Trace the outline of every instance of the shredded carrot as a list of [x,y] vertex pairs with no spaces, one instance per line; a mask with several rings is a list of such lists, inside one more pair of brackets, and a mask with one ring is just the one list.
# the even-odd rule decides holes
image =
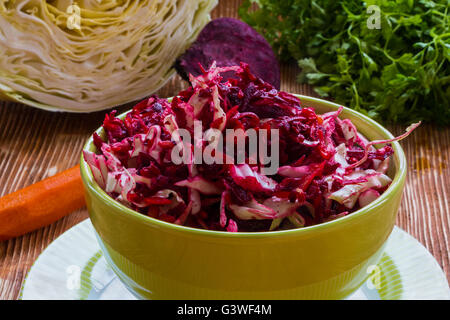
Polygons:
[[81,208],[85,205],[85,201],[79,165],[76,166],[39,182],[0,198],[0,241],[2,241],[19,236],[48,225],[56,221],[77,209]]

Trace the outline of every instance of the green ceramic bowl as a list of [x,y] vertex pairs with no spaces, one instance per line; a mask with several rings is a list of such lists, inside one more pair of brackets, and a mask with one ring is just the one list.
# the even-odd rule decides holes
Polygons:
[[[393,157],[390,174],[393,179],[391,186],[375,201],[362,209],[340,219],[305,228],[272,232],[244,233],[230,233],[191,228],[168,223],[142,215],[113,200],[97,185],[86,162],[81,157],[81,171],[90,217],[98,235],[98,240],[107,260],[120,279],[138,298],[159,299],[339,299],[348,296],[364,283],[369,276],[368,268],[379,261],[385,243],[393,228],[401,199],[406,173],[406,159],[400,146],[396,141],[393,146],[395,153]],[[378,123],[346,107],[340,117],[351,119],[361,133],[370,139],[389,139],[393,136]],[[313,107],[320,113],[336,110],[339,106],[331,102],[300,95],[303,105]],[[96,150],[91,137],[83,149],[92,151]],[[102,128],[96,131],[102,136]]]

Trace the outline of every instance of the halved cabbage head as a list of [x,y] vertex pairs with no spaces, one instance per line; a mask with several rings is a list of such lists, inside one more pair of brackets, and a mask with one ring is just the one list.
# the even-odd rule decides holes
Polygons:
[[105,109],[128,102],[143,98],[160,88],[174,73],[172,66],[175,60],[194,40],[200,30],[210,19],[209,13],[216,4],[217,0],[59,0],[52,1],[34,0],[0,0],[0,97],[17,101],[43,109],[76,112],[88,112]]

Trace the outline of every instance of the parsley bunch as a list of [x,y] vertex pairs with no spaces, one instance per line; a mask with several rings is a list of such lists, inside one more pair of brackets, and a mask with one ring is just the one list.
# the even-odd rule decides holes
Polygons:
[[[402,123],[422,120],[442,125],[450,125],[450,76],[449,65],[450,59],[449,0],[426,1],[422,0],[371,1],[345,0],[244,0],[239,12],[241,18],[266,37],[281,60],[295,59],[302,70],[298,77],[298,81],[312,84],[319,96],[332,98],[337,102],[351,107],[380,121],[394,123]],[[366,12],[369,5],[377,5],[380,10],[380,29],[370,29],[367,20],[373,17],[373,12]]]

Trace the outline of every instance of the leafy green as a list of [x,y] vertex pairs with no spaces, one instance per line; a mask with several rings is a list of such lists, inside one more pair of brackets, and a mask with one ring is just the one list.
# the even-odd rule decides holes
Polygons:
[[[348,0],[339,1],[331,0],[245,0],[239,10],[241,18],[265,36],[281,59],[285,61],[295,58],[301,70],[297,80],[313,85],[319,96],[332,98],[337,102],[353,108],[383,122],[400,123],[422,120],[442,125],[450,125],[450,82],[449,65],[450,59],[449,0],[428,1],[424,0],[371,0],[366,1]],[[380,29],[369,28],[367,19],[372,19],[374,12],[367,9],[372,5],[377,5],[380,10]]]

